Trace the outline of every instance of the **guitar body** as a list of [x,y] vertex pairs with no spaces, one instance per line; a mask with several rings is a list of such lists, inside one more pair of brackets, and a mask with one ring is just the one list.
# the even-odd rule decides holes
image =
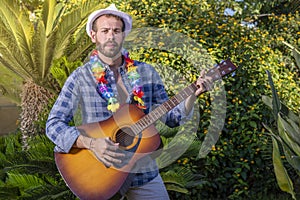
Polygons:
[[121,107],[113,116],[105,121],[87,124],[77,127],[84,131],[89,137],[96,138],[102,138],[109,137],[113,141],[120,144],[121,149],[128,152],[132,152],[132,155],[128,163],[123,166],[108,168],[98,160],[90,150],[84,149],[72,148],[69,153],[55,153],[55,161],[59,171],[66,183],[73,193],[81,199],[94,200],[109,199],[119,191],[126,179],[130,171],[136,162],[143,157],[150,154],[158,149],[161,144],[161,139],[154,125],[151,125],[140,133],[136,135],[132,134],[131,125],[145,115],[141,110],[134,105],[126,104]]

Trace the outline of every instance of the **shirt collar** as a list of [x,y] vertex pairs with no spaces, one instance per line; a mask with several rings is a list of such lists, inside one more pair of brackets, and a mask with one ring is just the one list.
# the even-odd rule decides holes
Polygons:
[[[122,72],[125,72],[126,70],[126,66],[125,57],[129,56],[128,55],[128,51],[125,49],[123,47],[121,51],[122,55],[122,63],[120,67],[119,66],[118,70],[120,73]],[[98,56],[99,60],[106,70],[108,72],[110,72],[111,71],[109,65],[105,63],[104,63]]]

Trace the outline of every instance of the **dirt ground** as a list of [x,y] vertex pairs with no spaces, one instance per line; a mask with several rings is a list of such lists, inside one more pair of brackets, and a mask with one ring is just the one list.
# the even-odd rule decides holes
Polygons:
[[0,96],[0,135],[4,135],[13,132],[17,129],[17,125],[19,121],[20,108],[15,104],[11,102],[6,98],[2,96]]

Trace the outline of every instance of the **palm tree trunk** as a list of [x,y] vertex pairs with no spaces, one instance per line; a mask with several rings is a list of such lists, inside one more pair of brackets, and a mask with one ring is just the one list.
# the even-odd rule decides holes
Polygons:
[[50,91],[45,88],[38,85],[32,80],[28,80],[24,83],[21,98],[21,107],[22,109],[20,119],[21,117],[21,122],[20,127],[22,134],[23,149],[25,149],[25,150],[29,148],[28,143],[28,139],[33,136],[39,134],[43,131],[40,131],[38,126],[37,121],[44,110],[48,105],[49,100],[54,96]]

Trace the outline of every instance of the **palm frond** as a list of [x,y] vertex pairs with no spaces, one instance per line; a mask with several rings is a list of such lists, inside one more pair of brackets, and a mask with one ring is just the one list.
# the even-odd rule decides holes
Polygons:
[[67,199],[65,200],[75,199],[75,197],[65,184],[58,172],[54,162],[53,153],[53,145],[51,141],[47,139],[45,135],[36,136],[31,138],[29,141],[30,147],[27,151],[23,151],[20,144],[21,134],[17,133],[2,137],[0,137],[0,199]]
[[26,60],[23,60],[22,54],[18,46],[15,42],[13,44],[12,42],[14,39],[13,35],[11,34],[9,29],[7,29],[3,24],[1,20],[0,23],[0,35],[1,39],[0,44],[0,56],[1,62],[3,65],[16,73],[20,76],[24,77],[28,77],[29,75],[26,70],[22,68],[20,69],[19,70],[20,64],[21,63],[26,64]]
[[65,82],[67,78],[78,66],[82,65],[82,62],[78,61],[74,62],[69,62],[65,56],[59,59],[54,61],[52,66],[51,67],[50,71],[52,75],[56,80],[60,86],[61,88]]
[[170,190],[186,194],[190,193],[189,192],[188,188],[201,184],[206,184],[206,182],[201,180],[201,176],[199,174],[195,174],[188,168],[183,167],[179,167],[177,166],[165,172],[161,172],[161,175],[166,186],[168,190]]
[[3,200],[8,200],[17,199],[19,195],[19,191],[18,187],[10,186],[0,186],[0,199]]
[[58,31],[58,37],[57,44],[55,50],[55,54],[54,59],[60,58],[60,57],[64,55],[67,46],[68,47],[69,46],[73,32],[75,31],[81,22],[81,17],[80,8],[77,8],[77,9],[63,16],[60,20],[61,20],[58,26],[57,25]]
[[[61,22],[61,18],[66,14],[66,10],[67,10],[65,5],[64,4],[60,2],[61,3],[53,4],[51,5],[55,5],[54,10],[54,15],[52,16],[53,18],[53,25],[52,30],[54,30]],[[50,31],[49,35],[51,33]]]
[[54,144],[45,136],[47,135],[37,135],[32,139],[28,141],[30,148],[27,152],[31,160],[37,160],[54,161],[53,158],[53,152]]
[[5,153],[5,154],[9,159],[13,157],[10,157],[16,154],[14,153],[17,152],[21,149],[21,141],[20,143],[21,133],[19,132],[17,132],[15,133],[3,136],[0,137],[0,141],[1,147],[2,147],[1,152]]
[[54,187],[50,188],[44,188],[44,191],[39,193],[31,194],[30,197],[26,198],[21,198],[25,200],[27,199],[30,200],[34,199],[45,200],[53,199],[62,200],[69,200],[76,199],[74,195],[73,195],[71,191],[63,187],[57,187],[53,188]]
[[1,76],[0,83],[0,96],[2,93],[2,95],[7,97],[15,103],[19,105],[21,100],[20,96],[22,88],[23,78],[20,77],[16,74],[12,72],[12,71],[1,65],[0,66],[0,78]]
[[8,0],[4,0],[3,5],[2,5],[0,10],[1,14],[1,19],[5,25],[8,31],[12,36],[14,38],[9,42],[16,45],[22,50],[22,54],[17,55],[19,56],[22,55],[23,59],[25,59],[28,63],[32,63],[31,57],[30,54],[31,51],[29,43],[32,34],[31,23],[28,16],[26,18],[26,15],[23,10],[20,10],[19,3],[15,0],[10,1]]
[[[21,55],[21,54],[17,47],[13,46],[10,47],[10,48],[2,44],[4,43],[0,41],[0,61],[2,64],[2,66],[4,66],[12,71],[24,79],[27,79],[31,77],[30,70],[27,69],[29,65],[23,60],[25,62],[22,62],[22,58],[18,58],[17,59],[16,54]],[[6,38],[2,37],[0,37],[4,39]]]
[[107,3],[104,1],[94,1],[84,0],[83,2],[82,0],[81,9],[81,15],[87,19],[86,16],[90,14],[91,12],[92,11],[102,8],[106,7],[108,3]]
[[45,74],[45,67],[50,63],[46,63],[46,59],[48,56],[51,57],[51,55],[47,55],[47,48],[46,41],[47,40],[46,36],[44,24],[39,21],[36,25],[35,34],[34,32],[32,47],[34,49],[39,49],[39,51],[34,51],[32,52],[32,56],[34,60],[34,64],[35,66],[34,70],[38,71],[37,72],[37,73],[34,77],[37,82],[38,84],[39,82],[39,80],[44,79],[46,75]]
[[58,67],[51,67],[51,74],[53,74],[53,76],[57,81],[60,86],[61,88],[65,82],[66,78],[67,80],[67,75],[64,69],[62,69]]
[[2,169],[6,172],[15,172],[29,174],[41,174],[56,175],[57,171],[54,161],[53,154],[53,150],[54,146],[52,142],[47,139],[45,135],[41,135],[33,137],[29,142],[30,148],[26,151],[22,151],[20,145],[15,146],[15,141],[11,141],[12,137],[8,137],[5,142],[6,152],[6,157],[7,159],[5,167]]
[[39,178],[38,177],[34,175],[24,174],[11,173],[7,173],[8,177],[6,183],[12,185],[16,186],[20,188],[36,188],[45,183],[44,182],[44,181]]
[[43,23],[45,26],[45,32],[48,37],[50,31],[51,33],[54,27],[54,20],[56,16],[54,15],[55,11],[56,1],[54,0],[47,0],[45,1],[44,2],[42,12],[42,17]]
[[[51,180],[49,183],[49,176],[48,179],[44,179],[38,176],[34,175],[22,174],[12,173],[8,173],[7,184],[17,186],[19,189],[20,193],[19,197],[22,197],[22,199],[41,199],[39,198],[45,199],[45,196],[50,197],[48,196],[52,196],[59,200],[61,196],[62,197],[67,196],[72,196],[71,192],[66,187],[62,187],[62,186],[58,184],[56,180]],[[48,195],[50,194],[56,194],[54,195]]]
[[87,35],[85,31],[85,25],[80,25],[80,27],[78,27],[76,34],[75,33],[72,39],[73,39],[73,44],[77,44],[76,45],[72,45],[68,50],[68,57],[70,61],[74,61],[80,58],[85,59],[81,57],[83,56],[81,55],[87,55],[89,51],[94,46],[93,43],[90,42],[90,38]]
[[83,56],[81,55],[86,55],[91,48],[93,47],[93,43],[90,42],[90,38],[87,36],[85,28],[86,26],[87,17],[92,11],[106,7],[108,3],[101,1],[82,1],[82,3],[80,7],[81,17],[81,22],[78,26],[72,38],[73,44],[77,44],[70,47],[72,49],[68,49],[68,58],[70,61],[74,61]]
[[33,56],[35,61],[36,67],[40,75],[34,77],[40,79],[35,79],[38,83],[41,82],[44,84],[48,82],[47,78],[49,78],[49,71],[53,60],[56,57],[62,56],[62,52],[57,52],[57,46],[62,46],[61,49],[65,49],[68,43],[63,45],[60,39],[58,33],[58,26],[57,24],[61,22],[60,18],[62,13],[63,7],[59,4],[54,1],[50,0],[44,3],[44,8],[42,17],[44,21],[38,21],[36,25],[35,32],[33,36],[33,49],[39,49],[39,51],[33,51]]
[[173,191],[185,194],[189,194],[189,190],[183,187],[176,185],[178,184],[167,183],[166,185],[166,189],[169,191]]
[[[0,55],[1,61],[5,67],[6,67],[17,73],[19,76],[26,77],[31,77],[31,72],[32,61],[30,53],[30,48],[28,45],[28,41],[31,41],[27,37],[31,32],[28,27],[25,28],[28,33],[24,33],[23,25],[20,23],[25,23],[24,17],[26,19],[21,11],[12,8],[4,1],[4,6],[0,8],[0,34],[1,38],[0,45]],[[19,17],[13,12],[21,13]]]

